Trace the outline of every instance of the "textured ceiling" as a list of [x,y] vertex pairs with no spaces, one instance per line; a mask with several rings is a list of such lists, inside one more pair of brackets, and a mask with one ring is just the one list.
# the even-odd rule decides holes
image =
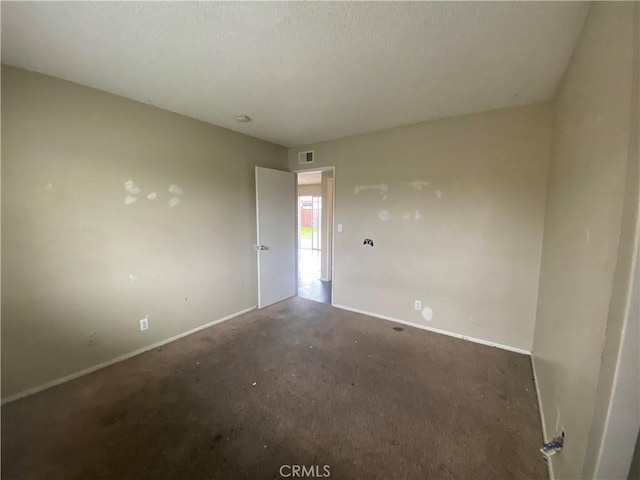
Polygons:
[[[287,146],[293,146],[437,118],[544,101],[552,97],[569,60],[590,4],[572,2],[472,3],[304,2],[268,3],[2,2],[2,62],[101,89]],[[246,124],[235,123],[235,114],[248,114],[254,121]]]

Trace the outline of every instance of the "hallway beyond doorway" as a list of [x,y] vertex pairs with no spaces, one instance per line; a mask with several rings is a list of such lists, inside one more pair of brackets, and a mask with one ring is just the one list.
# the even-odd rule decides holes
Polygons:
[[298,250],[298,296],[324,303],[331,304],[331,281],[321,281],[321,251],[302,248]]

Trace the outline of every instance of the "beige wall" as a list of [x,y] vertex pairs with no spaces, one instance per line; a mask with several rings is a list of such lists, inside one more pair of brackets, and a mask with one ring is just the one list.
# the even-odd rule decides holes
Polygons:
[[[530,106],[446,119],[306,146],[289,150],[289,168],[298,170],[297,155],[300,150],[314,149],[316,160],[312,167],[336,166],[335,224],[343,224],[344,233],[335,233],[334,269],[334,303],[525,350],[531,349],[536,304],[550,141],[551,117],[550,103]],[[416,298],[433,311],[431,321],[428,314],[413,309]],[[374,247],[363,246],[363,238],[374,239]]]
[[315,184],[311,185],[297,185],[297,192],[298,196],[321,196],[322,191],[320,184]]
[[[638,207],[638,156],[629,149],[631,142],[631,108],[637,83],[633,78],[634,63],[638,63],[638,49],[633,30],[638,25],[638,13],[632,3],[603,3],[593,4],[555,102],[551,161],[538,306],[533,352],[546,430],[549,438],[564,428],[566,435],[563,453],[551,459],[556,478],[588,478],[592,475],[602,430],[602,423],[611,390],[611,381],[604,378],[598,393],[598,384],[603,360],[605,340],[617,344],[609,346],[610,353],[619,349],[621,327],[627,311]],[[600,418],[594,418],[596,403],[600,405]]]
[[[286,169],[286,152],[284,148],[149,106],[78,85],[8,67],[2,67],[2,394],[5,398],[189,330],[256,304],[255,214],[254,165]],[[136,203],[126,205],[124,183],[132,179],[140,190]],[[149,314],[150,330],[140,333],[138,321]],[[175,196],[167,191],[171,184],[178,185],[185,194]],[[171,197],[180,197],[180,204],[169,207]],[[158,196],[154,201],[146,198],[152,191]],[[88,346],[91,334],[98,345]]]
[[[598,381],[594,418],[590,433],[583,472],[584,478],[625,478],[633,454],[633,450],[640,426],[640,318],[637,312],[640,308],[638,266],[638,229],[640,201],[640,94],[639,90],[640,80],[640,3],[636,3],[633,44],[635,45],[630,100],[630,126],[625,187],[620,235],[611,300],[609,306],[601,369]],[[634,256],[636,268],[633,273]]]

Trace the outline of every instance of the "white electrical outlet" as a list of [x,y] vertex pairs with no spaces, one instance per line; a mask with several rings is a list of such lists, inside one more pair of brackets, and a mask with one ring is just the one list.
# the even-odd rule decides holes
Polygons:
[[415,303],[414,308],[419,311],[422,310],[422,304],[420,300],[416,300]]
[[149,323],[148,318],[144,318],[139,321],[140,327],[140,331],[143,331],[148,329],[149,327]]

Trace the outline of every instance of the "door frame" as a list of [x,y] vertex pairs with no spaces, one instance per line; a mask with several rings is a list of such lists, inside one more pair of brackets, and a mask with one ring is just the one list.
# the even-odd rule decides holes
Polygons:
[[[295,193],[296,207],[298,209],[298,173],[320,172],[333,171],[333,189],[332,202],[333,210],[331,226],[330,259],[331,283],[331,305],[334,306],[335,286],[335,250],[336,222],[336,213],[337,209],[336,200],[336,166],[329,166],[321,167],[316,167],[293,169],[290,171],[296,174],[296,189]],[[300,220],[299,212],[296,212],[296,260],[295,264],[296,268],[295,276],[296,280],[296,297],[298,294],[298,266],[299,238]]]

